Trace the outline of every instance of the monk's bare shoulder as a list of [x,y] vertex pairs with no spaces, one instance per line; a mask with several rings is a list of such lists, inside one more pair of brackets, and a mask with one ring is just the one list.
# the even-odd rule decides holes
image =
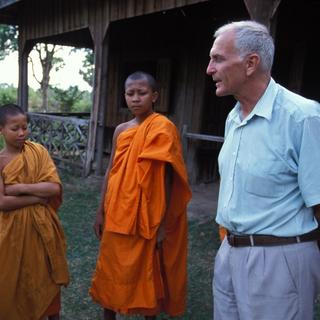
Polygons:
[[133,119],[127,122],[122,123],[117,126],[114,133],[114,138],[116,139],[119,135],[120,133],[125,131],[130,128],[137,126],[137,123],[135,119]]

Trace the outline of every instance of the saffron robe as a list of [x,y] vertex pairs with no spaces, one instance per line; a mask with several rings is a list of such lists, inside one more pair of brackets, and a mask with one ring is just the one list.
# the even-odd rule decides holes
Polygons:
[[[155,315],[162,311],[172,316],[180,315],[184,313],[186,301],[187,266],[187,229],[186,208],[191,196],[187,178],[178,131],[173,123],[164,116],[154,113],[138,126],[128,129],[120,133],[117,139],[115,155],[108,179],[108,184],[104,207],[105,215],[104,231],[102,236],[96,270],[93,277],[90,293],[93,299],[105,308],[126,314],[132,314]],[[167,162],[173,167],[173,177],[170,202],[166,211],[165,170]],[[164,215],[165,238],[160,249],[157,248],[157,232]]]
[[[67,285],[69,280],[66,258],[66,245],[63,231],[56,212],[61,203],[62,199],[61,195],[52,198],[47,205],[36,204],[9,211],[0,211],[0,263],[1,267],[0,278],[0,319],[7,320],[38,320],[42,316],[59,292],[61,285]],[[4,184],[52,182],[61,184],[56,168],[46,149],[38,144],[28,141],[24,145],[22,152],[5,166],[2,172]]]
[[219,237],[221,241],[221,243],[227,234],[227,232],[226,228],[223,228],[225,227],[219,225],[218,227],[219,233]]

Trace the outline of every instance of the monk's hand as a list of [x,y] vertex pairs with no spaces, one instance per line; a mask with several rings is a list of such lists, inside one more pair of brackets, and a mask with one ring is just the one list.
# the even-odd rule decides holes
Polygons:
[[157,247],[159,248],[161,246],[162,242],[165,238],[165,231],[164,224],[160,224],[159,228],[157,232]]
[[39,197],[35,196],[37,199],[38,197],[39,204],[46,205],[49,203],[50,199],[49,197]]
[[103,217],[103,210],[98,209],[96,216],[96,218],[94,226],[94,230],[95,234],[99,241],[100,239],[101,241],[103,230],[103,222],[104,224]]

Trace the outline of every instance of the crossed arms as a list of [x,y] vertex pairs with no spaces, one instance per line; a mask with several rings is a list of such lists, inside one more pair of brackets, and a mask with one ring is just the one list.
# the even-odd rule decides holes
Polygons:
[[48,182],[42,182],[31,184],[27,184],[21,183],[10,185],[4,185],[3,180],[0,174],[0,210],[5,211],[13,210],[22,208],[30,205],[39,204],[47,204],[50,197],[54,196],[59,194],[60,190],[60,186],[58,183]]

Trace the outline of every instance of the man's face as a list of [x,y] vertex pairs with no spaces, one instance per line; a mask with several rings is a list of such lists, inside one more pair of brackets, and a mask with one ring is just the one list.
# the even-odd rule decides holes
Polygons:
[[216,83],[216,96],[223,96],[230,95],[237,96],[246,78],[246,72],[245,59],[241,58],[238,51],[234,45],[234,35],[232,31],[225,32],[216,38],[210,51],[210,60],[206,71],[208,75],[212,76],[213,81]]

